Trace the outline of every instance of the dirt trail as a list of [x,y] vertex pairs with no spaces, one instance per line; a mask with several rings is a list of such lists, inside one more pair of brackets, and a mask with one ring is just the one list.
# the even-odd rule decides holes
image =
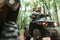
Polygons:
[[24,40],[24,34],[22,32],[20,35],[20,40]]

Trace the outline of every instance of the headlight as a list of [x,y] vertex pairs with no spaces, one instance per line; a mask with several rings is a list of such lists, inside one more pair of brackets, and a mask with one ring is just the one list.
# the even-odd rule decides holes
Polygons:
[[47,23],[44,22],[41,24],[45,25]]
[[49,24],[47,22],[43,22],[42,24],[43,26],[47,26]]
[[46,22],[36,22],[36,24],[46,26],[49,24]]
[[57,23],[55,21],[54,26],[57,26]]

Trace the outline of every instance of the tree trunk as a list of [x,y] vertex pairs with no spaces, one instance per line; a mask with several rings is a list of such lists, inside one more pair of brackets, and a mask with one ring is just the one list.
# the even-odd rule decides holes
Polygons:
[[53,4],[54,2],[54,10],[56,18],[57,23],[58,25],[56,26],[59,26],[59,21],[58,17],[57,6],[55,0],[54,0]]

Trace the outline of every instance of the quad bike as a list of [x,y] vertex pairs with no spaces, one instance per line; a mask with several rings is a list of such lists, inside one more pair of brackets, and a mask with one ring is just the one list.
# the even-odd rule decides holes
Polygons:
[[[51,40],[57,40],[58,34],[57,30],[55,28],[56,27],[56,22],[51,20],[45,19],[45,17],[48,17],[48,15],[44,15],[44,14],[42,14],[40,15],[41,17],[41,18],[32,22],[30,22],[29,30],[26,29],[24,29],[27,30],[28,32],[26,33],[26,31],[25,32],[26,34],[25,35],[27,35],[27,36],[25,36],[25,40],[30,40],[32,36],[34,40],[42,40],[44,37],[50,37]],[[28,35],[27,34],[28,34]]]

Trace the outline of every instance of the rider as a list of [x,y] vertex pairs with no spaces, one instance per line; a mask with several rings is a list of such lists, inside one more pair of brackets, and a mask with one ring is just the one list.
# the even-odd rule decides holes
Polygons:
[[[33,19],[33,21],[32,22],[30,22],[29,31],[31,31],[30,35],[31,35],[31,37],[33,37],[33,34],[32,33],[33,33],[33,28],[37,27],[37,26],[41,28],[38,29],[41,30],[41,33],[43,37],[47,33],[50,33],[44,28],[43,25],[37,25],[33,23],[35,20],[39,20],[42,16],[39,15],[43,15],[41,13],[42,8],[40,7],[37,8],[37,11],[35,11],[36,13],[34,13],[35,16],[34,16],[35,20]],[[33,16],[33,15],[32,15]],[[43,16],[44,16],[44,15]]]
[[40,15],[41,13],[42,7],[38,6],[40,7],[37,7],[37,11]]

